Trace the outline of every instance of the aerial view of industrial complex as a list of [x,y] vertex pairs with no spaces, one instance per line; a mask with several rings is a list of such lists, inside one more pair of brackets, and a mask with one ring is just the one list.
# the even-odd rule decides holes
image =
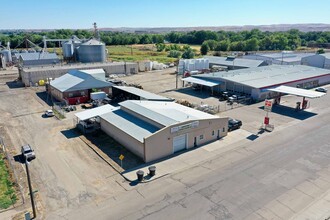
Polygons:
[[245,1],[154,1],[96,1],[89,3],[82,1],[30,1],[30,7],[20,1],[10,3],[15,11],[1,10],[0,20],[0,220],[26,220],[35,219],[64,220],[171,219],[262,220],[330,220],[330,97],[327,92],[330,87],[330,2],[322,1],[323,6],[304,0],[289,0],[286,6],[280,1]]

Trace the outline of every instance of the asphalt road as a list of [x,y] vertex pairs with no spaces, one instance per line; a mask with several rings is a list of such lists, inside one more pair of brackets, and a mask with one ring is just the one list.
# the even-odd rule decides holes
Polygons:
[[[330,127],[329,106],[319,111],[318,115],[299,122],[275,132],[268,136],[261,137],[241,147],[239,151],[226,152],[220,157],[216,157],[196,166],[150,183],[139,185],[131,190],[114,196],[100,204],[90,204],[71,211],[63,217],[70,219],[200,219],[288,219],[299,216],[311,205],[323,198],[325,194],[330,192]],[[315,212],[314,219],[324,219],[330,216],[330,205],[327,210],[323,208]]]

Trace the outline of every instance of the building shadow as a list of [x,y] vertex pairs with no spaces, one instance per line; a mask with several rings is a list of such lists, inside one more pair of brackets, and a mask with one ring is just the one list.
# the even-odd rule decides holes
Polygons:
[[[144,164],[143,160],[138,157],[128,150],[123,146],[117,142],[112,138],[100,130],[95,131],[95,132],[87,134],[84,135],[88,141],[89,141],[99,149],[105,154],[115,163],[124,170],[132,169],[133,168],[141,165]],[[125,156],[122,162],[122,164],[120,158],[119,160],[120,155],[121,155]]]
[[24,83],[20,82],[22,81],[16,80],[12,80],[14,81],[10,81],[6,82],[6,85],[11,89],[16,89],[25,87]]
[[[175,90],[177,92],[188,95],[200,98],[201,99],[206,99],[210,97],[211,96],[212,96],[210,91],[205,89],[206,90],[199,90],[201,89],[196,90],[191,87],[186,87],[182,88]],[[165,92],[167,92],[166,90]]]
[[[305,120],[312,117],[317,115],[317,113],[309,112],[302,110],[296,111],[296,109],[291,107],[280,105],[274,105],[272,108],[271,114],[272,113],[273,113],[289,117],[300,120]],[[261,106],[260,109],[264,109],[264,106]]]
[[64,130],[61,131],[62,134],[68,139],[75,138],[80,136],[80,133],[76,130],[78,129],[73,128],[72,129]]
[[36,95],[43,101],[48,105],[50,106],[54,106],[53,105],[52,97],[45,91],[41,92],[37,92]]

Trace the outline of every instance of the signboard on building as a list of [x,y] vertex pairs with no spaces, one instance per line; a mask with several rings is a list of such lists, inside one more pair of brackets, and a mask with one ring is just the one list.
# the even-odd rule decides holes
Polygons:
[[171,133],[174,133],[185,130],[192,128],[195,128],[199,126],[199,121],[195,121],[187,124],[184,124],[179,126],[173,127],[171,129]]
[[265,100],[264,110],[268,112],[270,112],[272,108],[272,101],[270,100]]

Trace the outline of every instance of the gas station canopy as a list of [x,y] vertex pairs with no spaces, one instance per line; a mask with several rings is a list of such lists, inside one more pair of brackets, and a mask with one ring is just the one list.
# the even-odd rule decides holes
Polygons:
[[271,91],[288,94],[304,97],[309,98],[317,98],[321,97],[325,95],[325,93],[313,91],[311,90],[304,89],[292,87],[282,85],[277,87],[269,89],[267,90]]

